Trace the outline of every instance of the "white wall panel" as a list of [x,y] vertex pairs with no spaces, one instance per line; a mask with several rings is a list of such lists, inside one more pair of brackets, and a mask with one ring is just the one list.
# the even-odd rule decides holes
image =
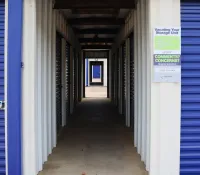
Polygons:
[[[150,175],[175,175],[180,174],[180,131],[181,119],[180,121],[181,113],[181,83],[157,83],[151,82],[151,113],[150,144]],[[149,50],[149,54],[148,58],[151,62],[150,65],[153,65],[153,29],[158,26],[169,27],[180,27],[180,13],[180,0],[149,0],[149,11],[148,15],[149,21]],[[154,71],[152,66],[151,67],[151,75],[153,78]]]
[[74,66],[73,60],[74,56],[74,52],[72,47],[70,47],[70,72],[71,70],[70,75],[70,84],[71,82],[70,87],[70,114],[74,113],[73,112],[74,106],[74,100],[73,93],[74,87],[73,86],[74,82],[73,71],[73,64]]
[[137,20],[138,22],[136,28],[137,26],[137,31],[138,31],[137,35],[138,43],[138,71],[139,69],[138,74],[138,145],[137,149],[139,154],[141,154],[142,141],[141,136],[142,138],[142,125],[141,120],[142,122],[141,115],[142,108],[141,93],[142,93],[141,90],[141,80],[142,82],[141,75],[141,70],[142,72],[141,65],[141,34],[142,36],[141,31],[141,16],[140,11],[141,7],[140,6],[140,1],[137,5]]
[[24,63],[24,67],[22,70],[22,127],[22,146],[23,144],[22,150],[23,152],[22,157],[23,163],[23,167],[22,171],[23,175],[33,175],[37,174],[37,162],[36,158],[37,152],[36,137],[37,139],[36,131],[37,121],[38,119],[36,114],[37,110],[36,103],[37,92],[36,81],[37,62],[36,49],[36,38],[37,40],[36,33],[36,2],[31,0],[26,0],[28,1],[24,1],[24,11],[23,24],[24,22],[23,29],[23,50],[22,52],[23,56],[22,60]]
[[51,115],[52,121],[52,148],[56,147],[57,140],[56,127],[56,19],[55,10],[53,10],[52,15],[52,61],[51,68],[52,84],[52,99],[51,103],[52,117]]
[[146,92],[145,88],[146,77],[145,73],[146,71],[145,62],[146,56],[146,52],[145,41],[146,43],[145,37],[146,33],[145,32],[145,19],[144,4],[144,0],[141,0],[140,5],[141,24],[141,44],[141,71],[141,98],[142,106],[141,113],[142,133],[141,138],[142,136],[141,149],[141,155],[142,161],[146,162],[146,113],[145,115],[146,107],[146,100],[145,102]]
[[37,131],[36,129],[37,135],[37,155],[38,153],[37,160],[37,170],[40,171],[42,170],[43,159],[42,158],[43,151],[42,142],[43,142],[42,135],[43,124],[42,117],[42,80],[41,76],[42,72],[42,64],[41,60],[43,55],[42,54],[42,9],[43,6],[40,0],[37,0],[37,5],[36,3],[37,11],[37,15],[36,13],[37,19],[37,58],[37,69],[36,73],[37,81],[37,103],[37,116],[38,120],[37,125]]
[[52,8],[52,4],[51,0],[45,0],[41,1],[37,0],[33,1],[29,0],[24,2],[23,47],[23,57],[24,67],[22,70],[22,118],[23,154],[23,175],[35,175],[42,170],[43,164],[47,160],[48,156],[52,151],[52,148],[56,146],[56,106],[55,102],[56,92],[55,86],[56,86],[55,72],[56,70],[55,53],[56,44],[55,46],[56,38],[56,25],[55,12]]
[[150,102],[151,93],[150,95],[151,89],[151,85],[150,87],[151,81],[151,66],[148,65],[151,65],[151,61],[152,60],[148,59],[149,53],[150,48],[148,42],[149,44],[149,36],[148,34],[150,29],[149,28],[149,0],[145,0],[145,9],[146,13],[145,15],[146,21],[145,19],[146,25],[146,74],[147,78],[146,87],[146,100],[147,104],[146,113],[147,121],[146,128],[147,126],[146,133],[147,131],[146,146],[146,168],[148,172],[150,169],[150,121],[151,101]]
[[147,46],[147,29],[146,31],[147,25],[146,7],[146,0],[142,0],[142,15],[143,21],[142,23],[143,27],[142,33],[143,31],[143,59],[142,57],[143,63],[142,62],[143,72],[143,102],[144,106],[143,115],[143,139],[144,159],[145,165],[147,162],[147,147],[150,145],[147,145],[147,135],[149,131],[147,131],[147,98],[147,91],[146,89],[148,88],[147,83]]
[[135,81],[134,82],[134,93],[135,91],[134,95],[135,99],[134,97],[134,144],[136,148],[138,145],[138,75],[139,71],[138,64],[138,34],[137,19],[137,15],[138,15],[137,11],[134,11],[134,27],[135,25],[134,32],[134,75],[135,73],[134,77]]
[[48,145],[47,141],[48,137],[47,130],[47,94],[47,59],[47,25],[47,9],[48,5],[47,7],[48,0],[44,0],[43,13],[44,20],[43,21],[42,36],[43,34],[43,58],[42,56],[43,62],[42,68],[43,72],[42,81],[43,92],[42,90],[43,99],[42,103],[43,103],[43,137],[43,160],[44,162],[47,161],[48,152],[47,151],[47,145]]
[[51,67],[52,61],[51,63],[52,55],[52,10],[52,4],[51,0],[49,0],[48,7],[48,39],[48,47],[47,45],[48,53],[48,58],[47,56],[48,63],[47,67],[48,67],[48,85],[48,99],[47,103],[48,107],[48,154],[51,154],[52,152],[52,134],[51,136],[52,128],[52,117],[51,105],[52,97],[51,93],[52,91],[52,78],[51,73],[52,69]]

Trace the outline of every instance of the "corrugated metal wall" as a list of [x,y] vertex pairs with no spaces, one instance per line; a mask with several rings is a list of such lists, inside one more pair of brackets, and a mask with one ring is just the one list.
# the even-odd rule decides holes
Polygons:
[[181,117],[181,154],[180,175],[200,175],[200,1],[194,1],[188,0],[181,2],[181,16],[182,38],[182,93],[181,100],[182,104]]
[[[74,43],[70,43],[72,47],[67,47],[66,49],[66,42],[74,37],[74,36],[71,32],[70,39],[68,37],[70,32],[68,27],[61,27],[64,26],[68,26],[66,22],[58,11],[53,9],[51,0],[35,0],[31,1],[24,1],[23,29],[23,57],[24,67],[22,70],[22,89],[23,87],[22,96],[22,132],[22,144],[23,174],[34,175],[43,169],[43,164],[48,160],[48,156],[52,153],[52,149],[56,146],[57,142],[56,120],[58,119],[57,128],[60,128],[66,124],[67,113],[69,116],[69,104],[74,100],[71,98],[69,99],[70,93],[68,92],[69,96],[65,95],[66,91],[72,88],[69,88],[70,80],[72,80],[71,84],[73,87],[73,80],[68,75],[72,64],[72,56],[70,56],[69,51],[73,48],[79,49],[75,42],[77,38],[74,38]],[[56,30],[60,33],[56,41]],[[58,108],[57,112],[60,113],[56,115],[56,107]],[[57,91],[57,99],[56,96],[56,89]],[[57,88],[56,85],[56,79],[57,81]]]
[[[1,0],[0,3],[0,101],[4,101],[5,100],[4,91],[4,30],[5,24],[4,26],[5,18],[5,5],[4,1]],[[5,115],[4,110],[0,110],[0,173],[1,175],[5,175],[6,174],[5,157]]]

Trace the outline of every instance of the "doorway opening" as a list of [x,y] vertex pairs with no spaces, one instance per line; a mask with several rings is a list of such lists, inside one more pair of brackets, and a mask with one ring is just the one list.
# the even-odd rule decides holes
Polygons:
[[[130,63],[133,70],[134,62],[133,45],[133,29],[130,28],[130,32],[125,34],[125,22],[132,13],[133,9],[125,8],[84,8],[75,7],[68,9],[59,9],[56,14],[57,23],[55,23],[53,35],[47,35],[41,34],[42,37],[55,36],[52,40],[49,38],[42,38],[42,45],[45,40],[44,47],[48,46],[47,50],[50,54],[45,55],[45,61],[38,60],[42,65],[40,70],[42,77],[42,86],[38,88],[38,93],[42,88],[41,96],[37,96],[36,101],[42,100],[40,117],[37,116],[38,127],[42,134],[38,132],[36,137],[38,153],[37,158],[39,167],[40,175],[46,174],[50,175],[57,174],[107,174],[142,175],[147,174],[144,163],[140,159],[139,154],[133,144],[133,132],[134,124],[130,124],[134,120],[134,96],[130,104],[130,86],[133,91],[131,95],[134,95],[134,87],[135,80],[129,77],[134,74],[134,70],[130,71]],[[41,59],[43,59],[43,49],[36,49],[41,52]],[[48,55],[53,55],[50,65]],[[45,25],[46,19],[41,14]],[[49,45],[50,41],[55,41],[53,44]],[[38,5],[41,11],[43,14],[43,9]],[[54,143],[52,148],[52,134]],[[46,29],[43,33],[51,31]],[[42,69],[44,66],[47,73]],[[63,30],[63,26],[68,26]],[[55,78],[51,81],[51,77]],[[38,72],[38,77],[41,76]]]
[[108,75],[107,58],[85,58],[85,98],[107,98],[108,96],[107,97],[108,85],[107,87],[108,81]]

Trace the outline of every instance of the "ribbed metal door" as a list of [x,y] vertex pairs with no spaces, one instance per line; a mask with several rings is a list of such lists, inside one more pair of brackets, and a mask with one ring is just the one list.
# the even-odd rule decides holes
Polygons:
[[133,55],[134,51],[133,53],[134,48],[133,43],[133,34],[131,34],[129,38],[130,38],[130,119],[131,127],[134,128],[134,57]]
[[125,117],[126,115],[126,86],[125,88],[126,82],[126,67],[125,69],[126,65],[126,59],[125,61],[126,57],[126,47],[125,42],[122,46],[122,84],[123,82],[122,89],[122,113]]
[[182,89],[181,100],[182,104],[181,113],[181,155],[180,162],[181,160],[180,171],[180,175],[200,175],[200,1],[189,0],[181,2],[181,16],[182,38]]
[[62,124],[62,78],[61,71],[62,73],[61,64],[61,50],[62,46],[61,42],[62,38],[60,34],[58,32],[56,35],[56,109],[57,125],[57,130],[58,132],[60,128],[61,130]]
[[66,47],[66,94],[65,92],[66,96],[66,111],[67,119],[69,118],[70,112],[70,46],[67,42]]
[[[1,81],[0,88],[0,100],[3,101],[4,101],[5,97],[4,96],[4,34],[5,10],[5,5],[4,1],[0,1],[0,36],[1,40],[0,45],[0,83]],[[0,173],[1,175],[5,175],[6,174],[5,157],[5,115],[4,110],[0,110]]]

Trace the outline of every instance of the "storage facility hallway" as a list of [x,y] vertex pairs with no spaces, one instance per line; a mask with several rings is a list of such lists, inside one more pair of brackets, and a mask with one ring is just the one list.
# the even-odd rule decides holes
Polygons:
[[118,114],[115,106],[111,104],[109,99],[100,99],[88,98],[90,99],[85,99],[79,104],[77,106],[73,115],[72,116],[68,126],[63,133],[59,141],[57,146],[49,157],[48,161],[44,164],[44,170],[38,174],[40,175],[83,175],[134,175],[146,175],[145,168],[133,145],[133,134],[129,128],[125,128],[124,123],[123,116]]

